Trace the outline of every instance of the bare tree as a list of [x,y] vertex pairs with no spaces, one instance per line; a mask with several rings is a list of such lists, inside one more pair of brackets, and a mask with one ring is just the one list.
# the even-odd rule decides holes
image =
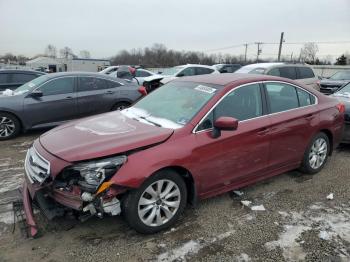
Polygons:
[[81,50],[79,54],[79,57],[82,58],[88,59],[91,58],[90,52],[87,50]]
[[77,56],[73,53],[72,49],[66,46],[67,47],[62,48],[60,51],[60,55],[62,58],[66,58],[66,59],[75,57]]
[[52,58],[56,58],[57,56],[57,50],[55,46],[51,44],[47,45],[47,46],[45,50],[45,55]]
[[319,49],[316,43],[309,42],[311,43],[306,43],[302,49],[301,47],[300,54],[300,58],[301,62],[305,62],[314,64],[316,60],[316,55],[319,50]]

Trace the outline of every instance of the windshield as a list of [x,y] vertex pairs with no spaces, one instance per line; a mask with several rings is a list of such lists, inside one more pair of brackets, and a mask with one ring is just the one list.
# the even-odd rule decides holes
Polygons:
[[350,97],[350,83],[349,83],[346,85],[333,95],[335,96],[339,96]]
[[25,93],[29,91],[31,91],[46,81],[49,77],[47,75],[43,75],[28,82],[22,85],[16,89],[14,91],[15,94],[21,93]]
[[130,108],[123,110],[122,113],[129,117],[145,123],[161,127],[176,129],[182,127],[188,123],[200,110],[217,92],[219,86],[189,82],[171,82],[167,84],[149,94]]
[[340,71],[336,73],[329,78],[329,79],[336,80],[350,80],[350,71]]
[[174,66],[176,67],[169,68],[165,68],[162,73],[162,75],[175,75],[183,69],[184,69],[184,66]]

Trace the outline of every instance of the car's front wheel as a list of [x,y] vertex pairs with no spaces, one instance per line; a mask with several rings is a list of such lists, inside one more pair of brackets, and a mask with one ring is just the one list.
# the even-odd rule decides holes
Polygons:
[[0,140],[6,140],[14,137],[18,135],[20,131],[20,126],[21,126],[19,121],[16,117],[11,114],[5,113],[0,112]]
[[301,171],[305,173],[313,174],[318,172],[322,169],[326,162],[330,151],[330,143],[328,137],[325,133],[321,132],[316,135],[312,140],[305,152],[304,155],[303,161],[301,167]]
[[186,185],[183,179],[175,172],[171,170],[163,170],[150,177],[139,189],[131,191],[128,193],[123,201],[123,213],[125,218],[129,225],[137,231],[146,234],[155,233],[170,227],[175,222],[186,206],[187,198],[187,194]]

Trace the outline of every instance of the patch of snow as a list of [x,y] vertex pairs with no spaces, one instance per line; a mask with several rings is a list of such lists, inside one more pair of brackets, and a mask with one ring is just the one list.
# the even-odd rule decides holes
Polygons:
[[234,190],[233,193],[240,197],[245,194],[244,193],[244,192],[238,190]]
[[334,194],[332,193],[330,194],[326,197],[326,199],[331,200],[333,200],[334,196]]
[[330,235],[327,231],[320,231],[319,236],[321,239],[326,240],[330,240],[331,236]]
[[264,206],[262,205],[255,205],[257,206],[253,206],[252,205],[251,210],[256,211],[265,211],[266,210]]
[[167,261],[184,260],[187,255],[192,254],[198,253],[198,252],[202,247],[197,241],[191,240],[184,244],[180,247],[166,252],[158,256],[157,261],[161,261],[163,262]]
[[239,262],[248,262],[252,261],[250,257],[246,254],[244,253],[242,253],[238,256],[236,256],[236,261]]
[[245,206],[249,207],[250,206],[252,202],[247,200],[242,200],[241,203],[244,207]]

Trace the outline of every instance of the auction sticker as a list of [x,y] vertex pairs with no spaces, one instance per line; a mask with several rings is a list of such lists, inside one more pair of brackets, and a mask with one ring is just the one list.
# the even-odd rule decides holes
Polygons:
[[211,94],[215,92],[216,90],[217,89],[213,88],[207,86],[201,85],[199,85],[193,89],[204,92]]

